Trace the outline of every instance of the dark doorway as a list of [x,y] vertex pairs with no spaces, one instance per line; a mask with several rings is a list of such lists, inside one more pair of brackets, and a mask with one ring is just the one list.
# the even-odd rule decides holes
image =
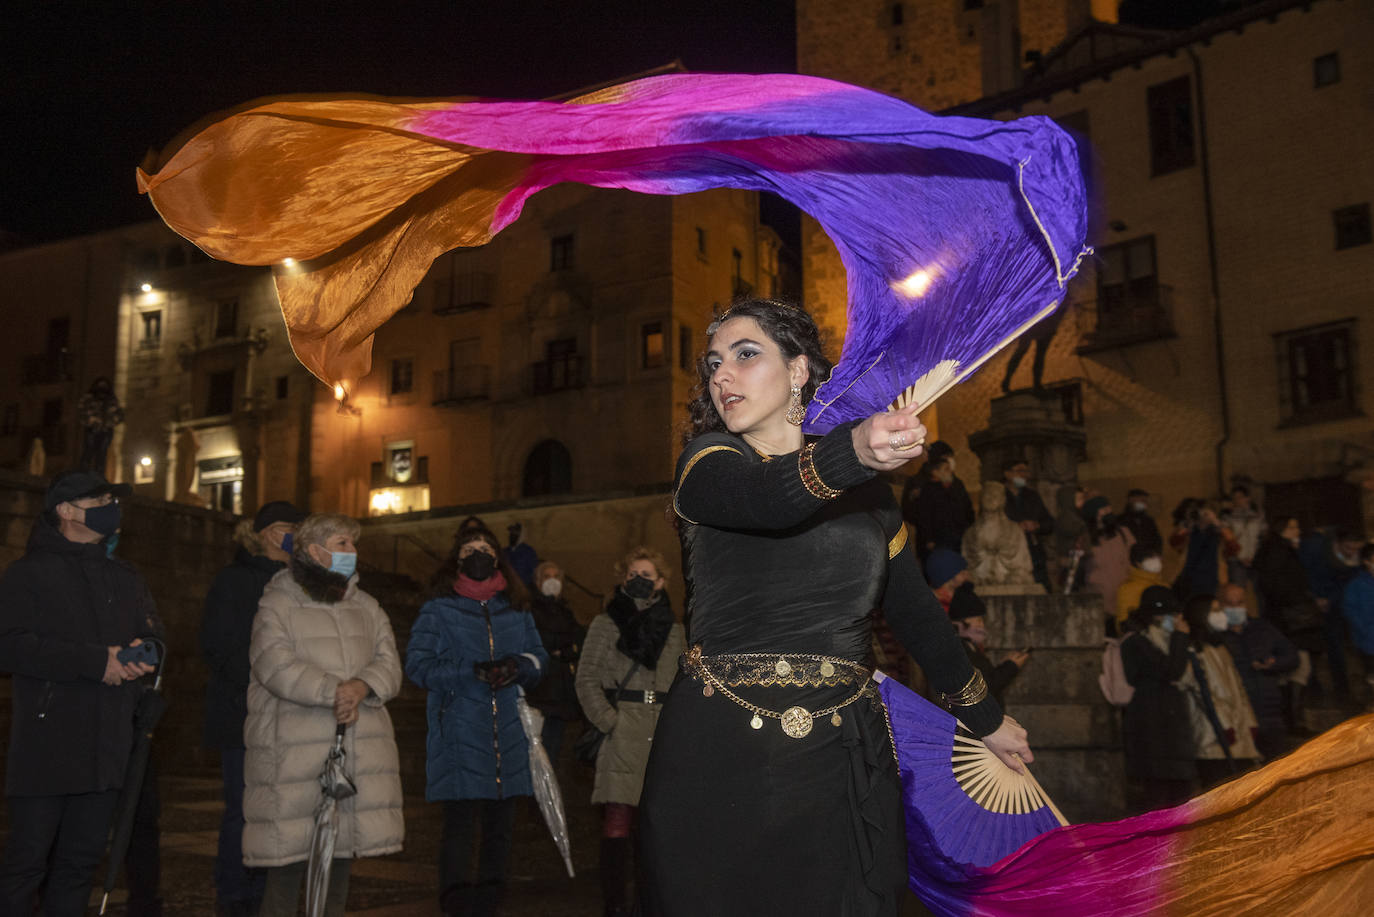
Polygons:
[[1326,526],[1343,528],[1356,532],[1362,532],[1361,501],[1358,487],[1336,476],[1277,483],[1267,483],[1265,489],[1265,515],[1271,521],[1277,518],[1297,518],[1304,532]]
[[545,440],[534,446],[525,463],[522,490],[522,496],[528,497],[569,493],[572,489],[570,453],[563,444],[555,440]]

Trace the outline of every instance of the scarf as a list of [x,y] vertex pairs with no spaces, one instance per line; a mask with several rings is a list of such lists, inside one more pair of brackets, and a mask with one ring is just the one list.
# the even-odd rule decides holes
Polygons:
[[454,592],[462,596],[481,602],[486,602],[507,587],[507,582],[502,573],[498,570],[485,580],[475,580],[463,574],[459,574],[453,585]]
[[665,595],[661,594],[648,600],[640,600],[648,603],[648,607],[640,608],[640,602],[625,595],[622,590],[617,589],[606,610],[621,633],[615,648],[627,657],[637,662],[645,669],[654,670],[675,620]]

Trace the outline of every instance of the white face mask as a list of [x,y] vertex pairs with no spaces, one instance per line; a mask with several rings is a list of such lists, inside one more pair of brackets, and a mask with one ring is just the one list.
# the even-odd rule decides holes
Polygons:
[[1243,606],[1227,606],[1223,608],[1223,614],[1229,626],[1238,626],[1243,625],[1246,621],[1248,616],[1247,609]]
[[1148,507],[1146,503],[1142,502],[1133,502],[1132,505],[1133,510],[1138,513],[1143,513],[1147,511]]
[[1017,489],[1024,488],[1027,483],[1027,479],[1023,477],[1013,477],[1011,481],[1012,485]]
[[541,593],[546,596],[551,597],[558,597],[561,593],[563,584],[561,580],[555,577],[547,577],[541,584]]
[[1141,569],[1153,574],[1157,574],[1161,572],[1162,568],[1162,559],[1158,557],[1150,557],[1145,559],[1141,563]]
[[1228,626],[1228,617],[1225,611],[1219,610],[1210,611],[1207,617],[1207,622],[1208,626],[1211,630],[1220,632],[1226,630]]

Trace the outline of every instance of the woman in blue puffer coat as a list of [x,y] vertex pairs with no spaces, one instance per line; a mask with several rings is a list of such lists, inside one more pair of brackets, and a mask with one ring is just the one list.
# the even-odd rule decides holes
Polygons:
[[[499,543],[490,531],[475,528],[460,532],[446,563],[435,576],[443,593],[424,604],[413,627],[406,655],[405,674],[427,692],[427,799],[445,804],[439,867],[441,911],[445,914],[495,914],[501,900],[514,823],[516,797],[532,795],[527,742],[516,708],[521,689],[534,686],[547,668],[548,657],[528,609],[528,596],[520,580],[500,558]],[[468,872],[473,840],[481,839],[476,883]]]

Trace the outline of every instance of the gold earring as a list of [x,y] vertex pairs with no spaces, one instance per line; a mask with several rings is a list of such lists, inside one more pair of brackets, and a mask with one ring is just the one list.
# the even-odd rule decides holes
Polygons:
[[801,390],[799,386],[793,385],[791,388],[791,401],[785,416],[786,421],[792,425],[799,426],[804,422],[806,415],[806,409],[801,400]]

